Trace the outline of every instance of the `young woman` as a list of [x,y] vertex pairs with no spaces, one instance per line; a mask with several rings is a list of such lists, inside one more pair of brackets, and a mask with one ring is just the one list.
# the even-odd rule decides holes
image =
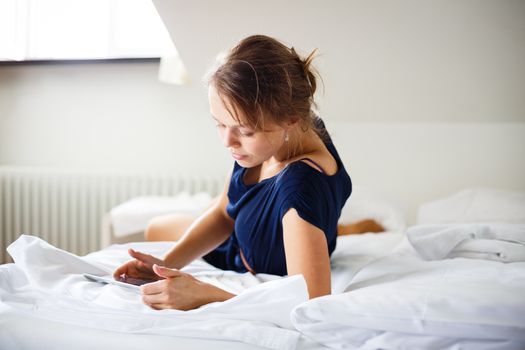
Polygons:
[[352,191],[351,181],[322,121],[312,111],[316,80],[311,64],[315,51],[303,60],[294,50],[267,36],[258,35],[245,38],[227,54],[209,76],[209,101],[212,118],[216,121],[219,134],[226,148],[235,160],[234,167],[226,182],[223,192],[210,208],[187,228],[182,236],[178,237],[173,223],[165,222],[165,230],[156,233],[156,239],[176,240],[174,247],[161,259],[133,250],[128,251],[134,259],[119,267],[114,274],[115,278],[129,277],[156,280],[141,287],[144,302],[155,309],[171,308],[189,310],[214,301],[223,301],[235,296],[219,288],[205,283],[179,270],[197,258],[202,258],[216,267],[243,272],[289,275],[302,274],[306,281],[310,298],[330,294],[330,256],[336,245],[337,223],[342,207]]

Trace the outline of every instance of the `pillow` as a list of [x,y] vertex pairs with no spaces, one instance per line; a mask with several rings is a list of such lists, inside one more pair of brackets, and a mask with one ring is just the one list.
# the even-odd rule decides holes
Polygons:
[[191,195],[187,192],[182,192],[173,197],[159,197],[155,196],[137,197],[123,203],[113,208],[110,213],[110,218],[115,237],[121,237],[145,230],[150,220],[156,216],[173,213],[178,213],[191,215],[196,217],[206,210],[212,202],[212,198],[208,193],[202,192]]
[[469,188],[461,191],[451,196],[441,199],[423,204],[419,207],[418,214],[418,224],[470,223],[483,222],[525,223],[525,192],[508,191],[489,188]]
[[405,229],[406,225],[405,215],[401,209],[381,196],[364,187],[357,186],[354,187],[351,195],[342,210],[339,223],[344,225],[367,219],[373,219],[388,231],[401,231]]

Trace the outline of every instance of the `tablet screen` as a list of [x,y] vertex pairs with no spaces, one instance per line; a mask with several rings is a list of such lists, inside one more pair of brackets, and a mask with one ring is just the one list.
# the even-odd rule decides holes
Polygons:
[[122,287],[129,288],[137,290],[139,289],[138,285],[134,284],[132,284],[121,281],[114,280],[112,276],[98,276],[90,274],[84,273],[83,276],[88,280],[100,283],[117,285]]

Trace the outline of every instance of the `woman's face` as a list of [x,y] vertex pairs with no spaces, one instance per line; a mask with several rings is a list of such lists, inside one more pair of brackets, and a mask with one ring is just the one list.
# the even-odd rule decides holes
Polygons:
[[209,91],[209,101],[211,114],[217,123],[218,131],[224,145],[230,152],[239,165],[246,168],[250,168],[261,164],[272,157],[277,156],[284,143],[284,139],[285,129],[274,123],[270,124],[266,123],[264,131],[256,130],[235,120],[226,107],[223,101],[214,87],[210,84]]

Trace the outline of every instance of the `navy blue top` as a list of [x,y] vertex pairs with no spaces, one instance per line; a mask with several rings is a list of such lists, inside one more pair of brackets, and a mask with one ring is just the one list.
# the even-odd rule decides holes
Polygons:
[[[352,191],[352,183],[328,134],[325,145],[337,162],[338,171],[333,175],[329,176],[302,161],[296,161],[289,164],[276,175],[254,184],[246,185],[243,180],[247,169],[235,163],[229,187],[227,212],[234,220],[234,231],[228,240],[203,258],[219,268],[241,272],[248,271],[242,260],[241,253],[250,267],[257,273],[265,273],[279,275],[287,275],[283,235],[282,218],[293,207],[301,218],[322,230],[326,236],[330,255],[336,248],[337,224],[342,208]],[[323,122],[318,118],[319,125],[324,128]]]

